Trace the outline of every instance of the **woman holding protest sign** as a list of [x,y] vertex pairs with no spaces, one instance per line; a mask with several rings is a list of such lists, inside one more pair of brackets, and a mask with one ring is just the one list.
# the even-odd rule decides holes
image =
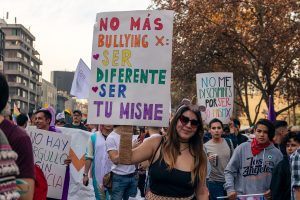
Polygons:
[[[205,179],[207,172],[207,158],[203,149],[203,143],[202,139],[203,135],[203,127],[200,113],[198,106],[194,105],[189,101],[183,101],[177,110],[172,120],[166,137],[160,136],[147,139],[140,145],[132,151],[131,163],[139,163],[148,159],[150,163],[149,171],[150,189],[146,195],[147,200],[162,199],[166,200],[177,199],[181,200],[202,199],[200,200],[208,199],[208,192]],[[122,153],[120,152],[120,158]]]

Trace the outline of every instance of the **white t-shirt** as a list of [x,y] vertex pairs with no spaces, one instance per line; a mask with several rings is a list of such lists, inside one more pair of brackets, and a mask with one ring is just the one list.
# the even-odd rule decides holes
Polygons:
[[[115,150],[119,151],[120,139],[120,135],[113,131],[113,132],[110,133],[106,140],[107,152],[108,152],[111,150]],[[125,165],[119,164],[117,165],[113,164],[112,167],[111,171],[116,174],[121,175],[127,175],[135,172],[136,168],[135,165]]]
[[149,139],[150,138],[162,136],[158,133],[155,133],[149,136],[149,137],[144,139],[144,141]]

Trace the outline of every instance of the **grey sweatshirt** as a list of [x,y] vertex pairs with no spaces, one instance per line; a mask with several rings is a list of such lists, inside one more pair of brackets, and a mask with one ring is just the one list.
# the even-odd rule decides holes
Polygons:
[[235,150],[232,157],[229,162],[226,168],[224,173],[226,182],[224,186],[227,193],[235,191],[238,195],[247,194],[255,194],[262,193],[266,192],[269,188],[271,182],[272,172],[276,165],[281,161],[283,157],[280,151],[272,143],[261,152],[254,157],[251,151],[251,142],[245,142],[238,146]]

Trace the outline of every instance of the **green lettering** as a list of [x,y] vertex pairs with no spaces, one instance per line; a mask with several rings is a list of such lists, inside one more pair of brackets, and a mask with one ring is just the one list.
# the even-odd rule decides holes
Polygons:
[[148,83],[148,70],[141,69],[140,82],[141,83]]
[[103,78],[103,73],[101,69],[97,68],[97,82],[101,81]]
[[151,80],[151,84],[154,84],[155,80],[155,74],[159,73],[158,72],[158,70],[149,70],[152,76]]
[[105,71],[105,83],[109,82],[108,81],[109,74],[109,70],[107,68]]
[[159,77],[158,84],[165,84],[165,83],[166,79],[165,81],[166,75],[166,70],[160,70],[159,73]]
[[113,80],[116,75],[116,70],[117,69],[113,68],[111,70],[111,78],[110,82],[113,83]]
[[119,83],[123,83],[124,79],[124,68],[119,68],[119,76],[118,81]]
[[139,69],[134,69],[134,76],[133,81],[134,83],[138,83],[139,73]]
[[127,83],[131,83],[132,69],[130,68],[126,68],[126,78],[125,82]]

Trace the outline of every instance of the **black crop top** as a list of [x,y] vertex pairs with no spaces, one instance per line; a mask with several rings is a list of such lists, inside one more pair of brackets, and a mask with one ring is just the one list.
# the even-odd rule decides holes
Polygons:
[[154,194],[161,196],[172,197],[189,197],[193,195],[195,191],[195,188],[191,182],[191,172],[182,171],[174,168],[171,170],[167,169],[167,165],[164,160],[161,160],[161,154],[158,159],[151,165],[149,169],[149,173],[150,179],[149,178],[150,191]]

